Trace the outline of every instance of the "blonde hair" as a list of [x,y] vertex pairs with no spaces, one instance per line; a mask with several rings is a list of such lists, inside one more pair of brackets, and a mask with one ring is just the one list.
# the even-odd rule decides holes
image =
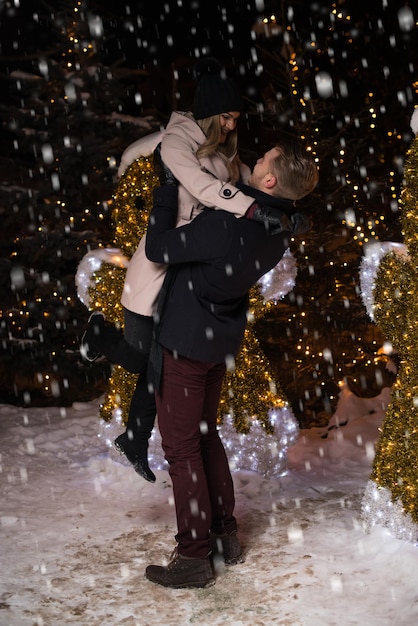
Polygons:
[[237,181],[237,167],[234,162],[234,158],[237,154],[238,138],[237,128],[229,132],[224,143],[220,143],[222,133],[221,132],[220,115],[218,114],[213,116],[202,119],[196,121],[206,137],[206,141],[199,147],[196,153],[197,158],[210,156],[216,153],[222,158],[228,171],[231,181]]
[[312,192],[318,184],[319,178],[319,174],[318,169],[311,154],[305,148],[302,143],[296,140],[283,140],[275,146],[280,153],[271,162],[272,173],[277,179],[277,186],[274,195],[294,200],[300,199]]

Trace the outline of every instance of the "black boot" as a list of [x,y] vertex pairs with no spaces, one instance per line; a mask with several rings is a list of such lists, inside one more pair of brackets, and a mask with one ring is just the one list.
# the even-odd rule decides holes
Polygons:
[[191,558],[180,555],[176,549],[169,564],[165,566],[150,565],[146,568],[145,575],[148,580],[166,587],[175,588],[199,588],[212,586],[215,582],[209,558]]
[[233,565],[241,563],[245,561],[241,546],[237,537],[236,530],[230,534],[221,534],[211,533],[210,538],[210,545],[214,559],[218,559],[223,560],[226,565]]
[[101,312],[95,311],[89,317],[87,328],[82,337],[80,345],[80,352],[83,358],[91,362],[95,361],[99,357],[101,353],[99,349],[99,337],[104,325],[105,321],[104,315]]
[[149,466],[147,456],[147,450],[142,455],[133,442],[129,437],[127,432],[124,432],[114,440],[114,444],[118,451],[125,455],[126,457],[133,466],[136,472],[145,479],[150,482],[156,482],[156,477]]

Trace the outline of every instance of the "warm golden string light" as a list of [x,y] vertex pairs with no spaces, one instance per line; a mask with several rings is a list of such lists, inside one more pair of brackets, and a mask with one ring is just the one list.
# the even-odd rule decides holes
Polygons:
[[258,419],[268,433],[273,433],[273,428],[270,421],[269,409],[276,408],[283,408],[286,404],[283,393],[274,380],[269,370],[268,360],[263,354],[251,326],[245,330],[244,341],[236,362],[234,372],[227,373],[222,393],[220,405],[220,415],[231,414],[236,430],[241,433],[248,433],[251,428],[252,419]]
[[375,308],[375,318],[385,335],[393,344],[400,354],[400,364],[397,380],[393,388],[391,402],[387,411],[378,443],[371,477],[379,487],[384,487],[390,491],[393,502],[399,503],[414,522],[418,524],[418,139],[415,139],[407,155],[405,163],[405,186],[401,198],[401,226],[410,259],[404,258],[392,253],[385,256],[379,266],[374,290]]
[[[152,189],[160,183],[158,177],[154,174],[152,158],[141,157],[133,162],[121,178],[115,191],[112,208],[112,222],[114,230],[114,246],[120,249],[126,257],[131,258],[137,247],[139,241],[146,231],[149,213],[152,207]],[[123,310],[120,302],[125,276],[125,269],[104,262],[98,271],[93,274],[94,285],[89,291],[92,309],[102,311],[109,321],[118,324],[123,328]],[[130,402],[136,383],[137,375],[129,373],[119,366],[115,366],[109,381],[109,386],[103,403],[100,408],[100,417],[109,423],[117,414],[126,423],[128,416]]]

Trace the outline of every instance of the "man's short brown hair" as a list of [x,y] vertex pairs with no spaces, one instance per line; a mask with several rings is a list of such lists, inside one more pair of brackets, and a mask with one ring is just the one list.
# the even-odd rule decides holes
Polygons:
[[313,191],[318,183],[319,177],[318,168],[311,153],[306,148],[302,142],[294,139],[283,139],[275,146],[279,152],[278,156],[271,161],[273,171],[271,172],[277,179],[277,191],[276,195],[290,199],[297,200],[307,195]]

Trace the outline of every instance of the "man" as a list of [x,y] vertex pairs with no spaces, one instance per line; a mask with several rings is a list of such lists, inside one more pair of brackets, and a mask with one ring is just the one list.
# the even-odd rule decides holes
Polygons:
[[318,182],[318,172],[314,161],[297,141],[275,147],[258,160],[249,182],[255,187],[243,186],[243,192],[255,198],[255,211],[266,206],[283,209],[283,229],[273,234],[268,225],[237,217],[224,211],[205,210],[188,225],[176,228],[177,200],[177,185],[164,185],[154,190],[154,206],[147,231],[146,254],[151,261],[170,264],[171,268],[166,280],[164,301],[156,337],[163,350],[162,373],[156,396],[159,427],[173,485],[178,531],[176,535],[177,547],[173,558],[167,567],[148,565],[145,576],[151,581],[169,587],[203,587],[215,583],[209,556],[212,550],[222,552],[225,563],[234,564],[243,561],[241,547],[237,538],[237,523],[233,513],[235,504],[232,480],[224,448],[217,432],[217,412],[222,383],[227,366],[231,368],[241,343],[246,325],[249,289],[282,258],[300,214],[292,214],[294,201],[310,193]]

